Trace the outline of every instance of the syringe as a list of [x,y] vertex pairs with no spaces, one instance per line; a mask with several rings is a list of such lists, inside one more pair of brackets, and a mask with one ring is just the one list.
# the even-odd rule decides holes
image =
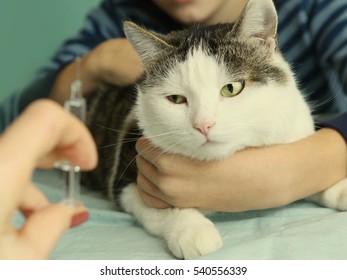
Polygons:
[[[79,166],[75,166],[71,165],[68,161],[61,161],[55,165],[56,167],[62,170],[65,174],[65,198],[63,201],[63,203],[73,207],[77,206],[81,204],[80,199],[80,193],[81,189],[80,180],[80,174],[81,170]],[[80,78],[80,68],[79,57],[76,60],[76,79],[71,85],[71,91],[70,98],[64,102],[64,106],[65,110],[71,113],[81,120],[82,122],[86,122],[86,102],[82,95],[82,82]]]

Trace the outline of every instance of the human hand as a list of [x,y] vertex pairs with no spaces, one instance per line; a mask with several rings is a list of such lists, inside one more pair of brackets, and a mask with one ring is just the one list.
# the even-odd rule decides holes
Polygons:
[[127,39],[119,38],[106,41],[102,43],[82,59],[82,66],[83,70],[86,74],[86,79],[98,84],[104,83],[119,86],[126,86],[135,83],[143,74],[144,69],[141,60]]
[[346,144],[340,134],[331,129],[322,129],[313,135],[294,143],[260,148],[250,148],[236,153],[228,159],[220,161],[200,162],[180,156],[162,153],[143,138],[138,141],[136,147],[139,154],[137,158],[138,172],[137,184],[140,195],[147,206],[158,208],[174,207],[192,207],[206,210],[232,212],[269,208],[285,205],[326,189],[347,176],[347,151]]
[[[0,193],[0,259],[41,259],[47,257],[62,234],[71,226],[77,225],[87,218],[86,208],[77,208],[67,207],[60,204],[54,205],[49,203],[44,194],[35,187],[31,180],[33,171],[36,167],[43,168],[50,168],[58,160],[65,159],[84,169],[91,169],[95,167],[97,161],[97,157],[95,145],[87,129],[74,117],[66,112],[59,106],[50,101],[36,101],[26,109],[13,125],[8,128],[0,138],[0,176],[1,180]],[[14,213],[19,210],[25,216],[26,220],[21,228],[16,228],[10,223]]]
[[[266,200],[268,199],[269,183],[263,182],[268,180],[271,175],[270,167],[261,163],[257,152],[262,150],[255,149],[251,149],[240,152],[225,160],[219,161],[198,161],[178,155],[166,154],[153,147],[147,139],[142,138],[137,143],[136,147],[139,154],[137,158],[138,173],[137,182],[139,193],[146,205],[157,208],[165,208],[173,206],[183,208],[194,208],[217,211],[240,211],[249,210],[252,208],[264,208],[271,202]],[[283,203],[280,196],[275,195],[279,201],[275,205],[277,206]],[[262,168],[263,180],[258,179],[260,172]],[[262,197],[262,201],[259,201],[259,197]]]
[[69,96],[70,88],[71,84],[76,78],[77,69],[79,69],[81,79],[83,83],[83,94],[86,95],[97,90],[101,84],[108,84],[121,87],[133,84],[142,76],[144,71],[142,63],[138,55],[133,49],[127,39],[119,38],[115,39],[111,39],[102,43],[88,54],[82,57],[79,61],[75,61],[66,66],[59,74],[53,86],[49,97],[62,104]]

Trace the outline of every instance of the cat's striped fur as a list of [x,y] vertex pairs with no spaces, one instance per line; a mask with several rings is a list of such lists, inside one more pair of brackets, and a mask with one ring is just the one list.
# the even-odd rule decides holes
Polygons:
[[119,207],[118,199],[122,188],[136,180],[137,169],[135,159],[137,153],[134,148],[136,140],[141,136],[141,133],[134,115],[133,110],[136,99],[136,90],[135,85],[123,88],[105,87],[98,92],[94,94],[89,95],[87,99],[88,107],[87,124],[98,146],[99,162],[98,166],[93,172],[89,172],[83,175],[83,183],[94,188],[98,188],[102,191],[115,202],[117,207]]

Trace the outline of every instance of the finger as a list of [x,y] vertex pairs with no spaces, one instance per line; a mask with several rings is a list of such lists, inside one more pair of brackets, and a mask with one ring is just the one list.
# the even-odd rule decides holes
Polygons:
[[15,209],[19,209],[25,217],[29,216],[32,212],[44,207],[46,207],[49,203],[47,199],[44,194],[33,185],[33,184],[29,183],[27,187],[25,185],[21,193],[13,199],[8,199],[9,196],[1,203],[2,207],[2,211],[0,211],[0,225],[9,225],[13,215]]
[[142,137],[137,141],[136,145],[136,149],[139,156],[141,156],[146,160],[154,165],[161,174],[171,175],[178,176],[184,176],[188,175],[190,176],[195,173],[196,169],[195,167],[199,166],[201,169],[202,162],[188,158],[181,155],[174,154],[164,153],[158,149],[153,146],[148,139]]
[[56,204],[48,206],[34,213],[27,218],[26,222],[20,232],[19,237],[23,243],[25,243],[36,255],[31,257],[40,259],[47,258],[50,253],[59,239],[66,230],[70,228],[71,221],[75,212],[87,211],[84,209],[75,209]]
[[137,180],[137,187],[143,191],[144,192],[150,195],[159,199],[163,200],[163,195],[160,189],[144,175],[140,172],[142,171],[138,171]]
[[30,184],[24,191],[23,198],[19,206],[19,209],[25,217],[28,217],[33,212],[48,206],[49,202],[45,195],[38,189],[32,184]]
[[[58,157],[63,157],[75,164],[88,169],[93,168],[96,164],[97,158],[95,144],[90,134],[87,129],[78,119],[64,111],[63,108],[51,101],[36,101],[26,109],[26,110],[18,119],[5,133],[1,140],[1,154],[6,156],[10,163],[21,166],[25,173],[36,167],[37,162],[44,161],[46,155],[51,155],[54,161]],[[19,157],[22,161],[17,161]]]
[[164,209],[173,207],[173,206],[166,202],[146,192],[141,186],[137,185],[137,189],[140,196],[143,202],[149,207],[153,208]]
[[153,146],[149,140],[143,137],[142,137],[136,142],[136,146],[135,147],[139,155],[140,155],[146,159],[146,160],[155,165],[159,164],[157,162],[157,161],[160,157],[162,154],[162,152],[158,149]]
[[159,180],[160,175],[157,169],[153,164],[148,161],[143,157],[139,155],[136,158],[136,163],[139,171],[138,174],[140,174],[146,177],[148,181],[152,182],[154,186],[155,185],[160,185],[160,178]]

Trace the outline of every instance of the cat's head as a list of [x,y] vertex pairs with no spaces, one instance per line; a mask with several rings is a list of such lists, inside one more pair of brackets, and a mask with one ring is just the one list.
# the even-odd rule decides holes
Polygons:
[[160,35],[144,29],[131,22],[125,22],[124,29],[127,37],[140,56],[145,68],[145,79],[138,84],[137,117],[144,134],[157,146],[168,152],[178,153],[198,159],[218,159],[226,157],[238,150],[248,146],[259,146],[283,142],[284,135],[291,124],[290,118],[297,102],[303,102],[297,89],[289,66],[284,61],[277,47],[277,15],[272,0],[250,0],[238,21],[234,24],[224,24],[206,27],[193,27],[186,30],[174,32],[167,35]]

